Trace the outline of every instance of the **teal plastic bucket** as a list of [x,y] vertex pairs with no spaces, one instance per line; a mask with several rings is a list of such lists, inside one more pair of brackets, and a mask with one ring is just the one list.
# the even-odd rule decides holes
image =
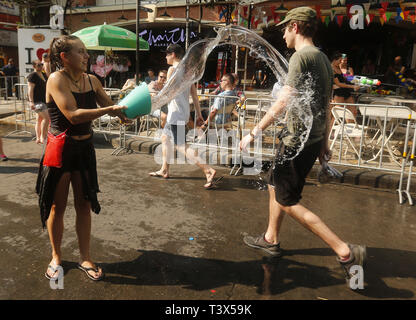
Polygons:
[[148,115],[151,111],[151,96],[148,89],[147,84],[143,82],[143,83],[138,86],[119,102],[118,105],[123,106],[129,107],[123,111],[128,119],[133,119],[139,116]]

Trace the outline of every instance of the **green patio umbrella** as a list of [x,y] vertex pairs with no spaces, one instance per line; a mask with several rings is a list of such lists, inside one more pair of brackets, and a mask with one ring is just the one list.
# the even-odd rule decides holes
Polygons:
[[[125,51],[126,50],[135,51],[137,39],[136,34],[126,29],[110,25],[105,24],[84,28],[72,34],[81,39],[88,50],[121,50]],[[149,45],[147,41],[141,38],[139,40],[139,51],[149,51]]]

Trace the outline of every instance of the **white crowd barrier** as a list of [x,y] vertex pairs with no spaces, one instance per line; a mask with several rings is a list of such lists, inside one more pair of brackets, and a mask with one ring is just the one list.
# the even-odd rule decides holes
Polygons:
[[[331,112],[334,118],[330,133],[329,142],[333,155],[331,163],[352,167],[376,170],[393,173],[400,175],[398,188],[399,202],[404,203],[404,194],[407,198],[410,205],[414,205],[410,192],[411,182],[416,173],[413,169],[416,138],[416,112],[405,106],[394,105],[388,101],[379,101],[364,104],[331,103]],[[405,179],[407,180],[405,188]]]

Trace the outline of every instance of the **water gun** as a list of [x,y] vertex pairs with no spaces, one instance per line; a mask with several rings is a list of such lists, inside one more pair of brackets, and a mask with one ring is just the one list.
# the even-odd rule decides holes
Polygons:
[[381,85],[381,81],[377,79],[372,79],[362,76],[351,75],[346,77],[347,81],[348,81],[356,85],[367,87],[377,86]]
[[395,72],[396,77],[398,78],[401,84],[407,88],[409,92],[413,91],[414,89],[413,84],[405,78],[404,77],[401,72]]

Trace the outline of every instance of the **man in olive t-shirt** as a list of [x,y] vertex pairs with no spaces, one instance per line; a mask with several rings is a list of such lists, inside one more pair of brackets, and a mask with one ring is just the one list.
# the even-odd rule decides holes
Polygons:
[[[300,50],[295,52],[290,59],[289,64],[289,72],[285,84],[292,88],[296,88],[300,91],[306,90],[312,93],[310,105],[313,117],[313,124],[309,134],[309,138],[305,143],[304,148],[324,139],[325,133],[326,110],[329,104],[332,91],[333,73],[331,64],[326,55],[313,45],[307,45]],[[283,138],[283,143],[292,147],[290,136],[287,139]],[[288,126],[289,133],[295,134],[294,129],[289,121]],[[310,85],[310,89],[305,87]]]
[[[347,281],[352,277],[351,267],[355,265],[363,266],[366,256],[365,246],[349,244],[343,241],[315,214],[299,203],[306,177],[318,157],[321,163],[329,161],[330,153],[328,142],[329,127],[328,123],[329,103],[333,77],[330,64],[326,56],[315,47],[312,38],[317,28],[316,11],[308,7],[301,7],[290,10],[280,25],[284,25],[284,38],[288,48],[294,48],[296,52],[289,61],[288,77],[276,101],[256,127],[240,141],[240,149],[245,150],[255,137],[273,123],[276,116],[284,112],[292,97],[302,91],[302,86],[310,84],[314,91],[310,105],[313,116],[313,125],[308,139],[304,147],[294,159],[276,163],[269,171],[268,184],[270,198],[269,203],[269,221],[267,231],[259,236],[245,236],[243,240],[246,245],[266,252],[275,257],[282,255],[278,239],[285,212],[323,240],[338,255],[337,259],[343,268]],[[303,124],[296,120],[297,115],[292,113],[290,108],[287,115],[287,129],[288,133],[279,144],[277,155],[291,144],[298,134],[299,127]]]

